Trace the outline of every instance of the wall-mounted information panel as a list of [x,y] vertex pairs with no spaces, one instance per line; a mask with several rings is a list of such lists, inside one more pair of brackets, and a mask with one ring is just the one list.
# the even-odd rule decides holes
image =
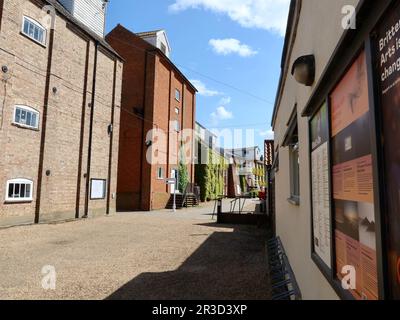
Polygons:
[[388,12],[386,16],[382,19],[382,23],[377,27],[374,46],[374,58],[377,63],[376,78],[379,79],[380,112],[382,121],[381,125],[383,137],[384,173],[385,203],[387,239],[388,263],[388,278],[387,282],[393,299],[400,299],[400,2],[398,1]]

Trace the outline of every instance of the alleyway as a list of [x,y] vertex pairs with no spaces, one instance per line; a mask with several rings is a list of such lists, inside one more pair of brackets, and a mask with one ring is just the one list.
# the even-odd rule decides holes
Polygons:
[[[200,208],[188,209],[174,214],[168,211],[162,211],[150,213],[127,213],[89,220],[61,224],[20,227],[0,230],[0,299],[268,299],[269,295],[265,251],[265,231],[251,226],[217,226],[211,218],[212,204]],[[41,284],[42,278],[41,269],[47,265],[54,266],[57,274],[56,290],[44,290]]]

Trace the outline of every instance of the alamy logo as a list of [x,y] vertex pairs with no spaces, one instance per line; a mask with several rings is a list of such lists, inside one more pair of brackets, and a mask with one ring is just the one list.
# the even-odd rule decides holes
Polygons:
[[344,290],[355,290],[356,288],[356,270],[354,266],[350,266],[348,265],[343,267],[341,273],[343,277],[342,282],[342,286]]
[[41,273],[44,277],[42,279],[41,284],[43,289],[46,290],[56,290],[56,284],[57,276],[55,267],[50,265],[47,265],[42,268]]
[[347,30],[352,29],[356,29],[356,9],[354,6],[350,5],[346,5],[342,7],[342,13],[344,16],[342,19],[342,25],[343,29]]

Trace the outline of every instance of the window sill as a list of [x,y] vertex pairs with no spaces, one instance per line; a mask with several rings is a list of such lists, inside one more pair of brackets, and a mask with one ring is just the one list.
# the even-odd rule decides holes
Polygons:
[[6,199],[5,204],[23,204],[32,203],[33,201],[33,199],[22,199],[18,200],[7,200]]
[[32,41],[45,49],[47,49],[47,45],[45,41],[45,43],[42,43],[33,38],[21,31],[20,34],[26,38]]
[[13,122],[12,125],[19,128],[29,130],[38,132],[40,131],[39,128],[31,127],[26,125],[20,124]]
[[300,206],[300,198],[298,197],[293,196],[287,199],[287,200],[291,205],[296,206]]

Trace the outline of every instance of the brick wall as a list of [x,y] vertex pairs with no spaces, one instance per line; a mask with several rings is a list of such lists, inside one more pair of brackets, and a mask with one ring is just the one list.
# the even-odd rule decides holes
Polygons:
[[[89,135],[89,124],[95,49],[94,41],[60,16],[56,17],[53,46],[50,42],[50,31],[48,30],[46,47],[38,44],[20,33],[23,15],[41,21],[42,16],[41,5],[45,3],[38,1],[10,0],[4,2],[0,39],[0,57],[2,64],[8,66],[11,76],[5,85],[7,91],[3,108],[3,125],[0,131],[0,164],[2,168],[0,172],[0,225],[8,225],[33,222],[36,210],[39,182],[38,178],[41,141],[43,145],[42,180],[40,191],[40,222],[68,219],[83,215],[85,206],[87,162]],[[119,123],[119,112],[122,76],[122,63],[118,62],[116,79],[115,102],[113,103],[114,56],[100,50],[98,56],[94,121],[91,178],[108,179],[111,140],[107,130],[111,120],[111,110],[114,105],[114,127],[111,172],[111,196],[116,194],[116,184]],[[5,204],[6,181],[14,178],[25,178],[34,182],[33,202]],[[40,113],[39,130],[23,129],[12,124],[15,104],[23,104],[35,109]],[[106,213],[107,200],[89,201],[89,213]],[[49,84],[47,115],[44,119],[44,109],[46,90],[46,78]],[[48,61],[50,48],[52,52],[50,75],[47,79]],[[110,199],[111,212],[115,210],[115,199]],[[44,120],[46,127],[44,141],[42,138]],[[0,93],[4,98],[4,88],[0,88]]]
[[[149,210],[165,208],[170,196],[170,191],[164,179],[158,179],[158,168],[162,168],[164,172],[164,178],[170,178],[171,170],[178,168],[178,134],[170,124],[170,120],[178,120],[181,129],[186,128],[194,129],[195,109],[195,92],[167,58],[155,50],[155,48],[122,26],[118,26],[106,36],[107,40],[125,60],[123,80],[119,164],[118,175],[118,208],[122,210]],[[167,134],[172,133],[164,144],[154,141],[150,149],[145,146],[147,133],[154,128],[161,129]],[[165,161],[151,165],[147,163],[146,155],[150,150],[160,159]],[[181,100],[177,101],[175,97],[175,88],[181,92]],[[193,165],[188,165],[189,175],[194,176]],[[140,111],[140,116],[134,114],[134,108]],[[175,114],[175,108],[179,108],[179,114]],[[189,152],[191,158],[194,152]]]

